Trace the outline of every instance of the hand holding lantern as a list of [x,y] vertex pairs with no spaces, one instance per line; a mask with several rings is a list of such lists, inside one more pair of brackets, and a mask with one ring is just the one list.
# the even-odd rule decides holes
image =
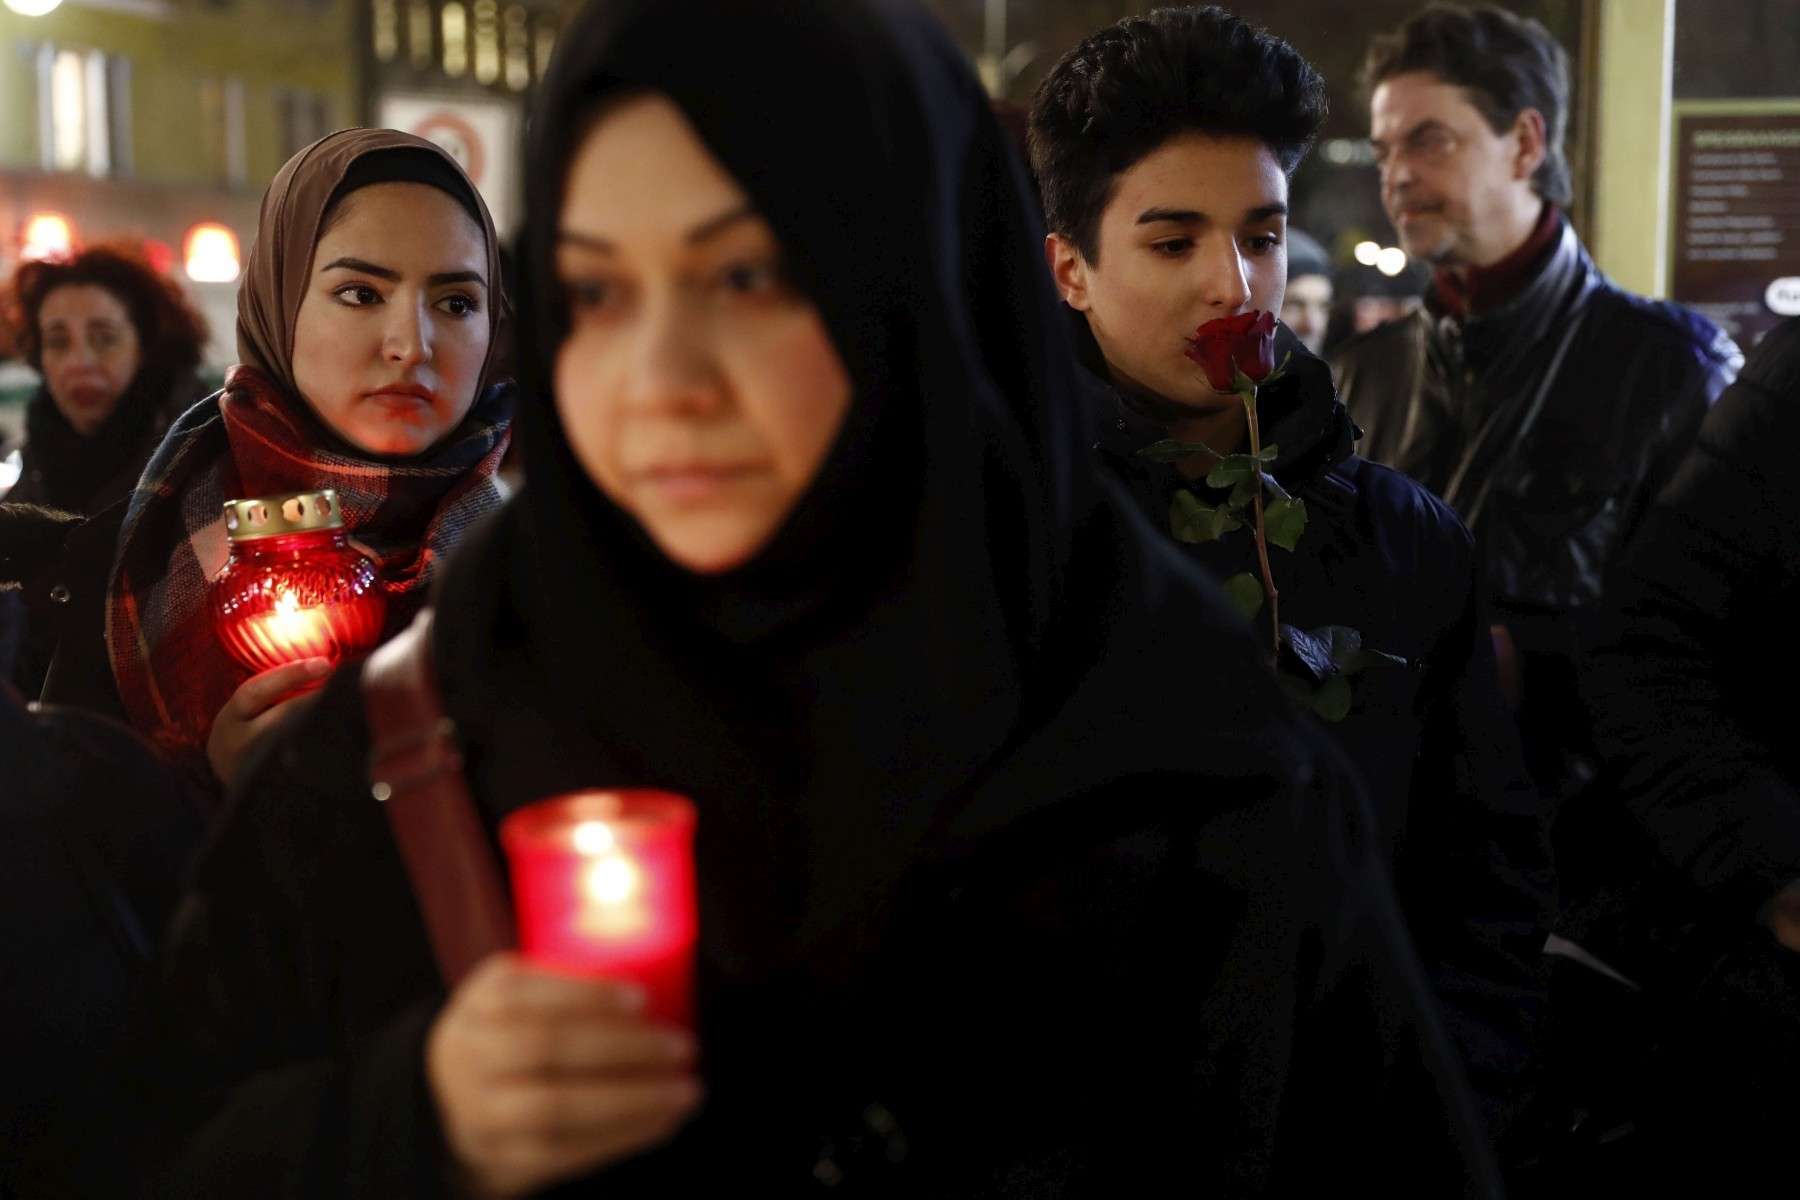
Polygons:
[[373,648],[381,635],[386,601],[373,562],[348,545],[340,502],[334,490],[320,492],[229,501],[224,505],[232,555],[211,587],[215,626],[226,651],[254,673],[314,657],[337,662]]

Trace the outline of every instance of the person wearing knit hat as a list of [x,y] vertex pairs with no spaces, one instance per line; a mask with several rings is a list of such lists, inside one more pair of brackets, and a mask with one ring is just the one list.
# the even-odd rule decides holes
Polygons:
[[1288,252],[1287,285],[1281,311],[1281,319],[1314,355],[1322,355],[1334,296],[1332,269],[1328,253],[1317,240],[1297,228],[1289,227],[1286,232]]

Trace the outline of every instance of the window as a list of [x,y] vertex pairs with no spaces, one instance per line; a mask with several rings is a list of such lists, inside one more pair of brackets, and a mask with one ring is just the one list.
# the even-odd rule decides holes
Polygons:
[[501,73],[501,56],[499,36],[499,12],[496,0],[475,0],[473,5],[474,27],[474,77],[479,84],[490,85],[498,81]]
[[529,86],[531,79],[530,46],[530,14],[523,5],[513,4],[506,9],[504,23],[505,53],[505,78],[508,89],[522,91]]
[[550,20],[541,20],[536,27],[535,52],[537,76],[541,79],[547,74],[556,38],[556,27]]
[[230,186],[244,186],[248,181],[247,148],[245,125],[245,87],[241,78],[206,79],[200,82],[203,120],[211,174],[218,181]]
[[45,170],[79,171],[98,176],[130,173],[129,60],[99,52],[44,44],[37,50],[40,163]]
[[393,62],[399,56],[399,0],[374,0],[372,8],[371,31],[373,52],[377,60],[383,63]]
[[283,141],[283,155],[288,158],[323,137],[332,130],[329,98],[323,94],[301,89],[280,91],[276,93],[277,114]]
[[433,23],[433,14],[428,0],[407,0],[408,53],[410,63],[416,70],[428,70],[434,62]]
[[442,68],[445,74],[452,77],[460,77],[468,71],[469,57],[467,9],[457,0],[450,0],[441,8],[440,19],[443,44]]

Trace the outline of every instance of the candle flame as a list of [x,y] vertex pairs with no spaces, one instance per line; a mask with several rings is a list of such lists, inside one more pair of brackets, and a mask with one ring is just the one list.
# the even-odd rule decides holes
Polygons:
[[586,820],[576,825],[573,832],[573,841],[576,851],[585,856],[598,856],[606,853],[614,848],[616,840],[612,831],[605,822],[597,820]]
[[639,885],[639,872],[629,860],[619,854],[608,854],[590,867],[586,874],[586,888],[590,897],[600,904],[614,906],[626,903],[635,896]]

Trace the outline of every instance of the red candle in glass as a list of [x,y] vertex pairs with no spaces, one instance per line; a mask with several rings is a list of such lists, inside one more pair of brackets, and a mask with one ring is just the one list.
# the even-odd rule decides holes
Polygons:
[[692,965],[698,925],[693,850],[696,816],[693,804],[681,796],[654,790],[596,790],[569,794],[535,803],[504,818],[499,832],[510,864],[521,950],[534,962],[563,971],[641,984],[647,993],[647,1017],[692,1028]]
[[215,628],[226,650],[253,673],[316,656],[339,661],[374,648],[382,631],[386,600],[373,562],[348,544],[339,500],[334,490],[228,501],[224,506],[232,554],[211,588]]

